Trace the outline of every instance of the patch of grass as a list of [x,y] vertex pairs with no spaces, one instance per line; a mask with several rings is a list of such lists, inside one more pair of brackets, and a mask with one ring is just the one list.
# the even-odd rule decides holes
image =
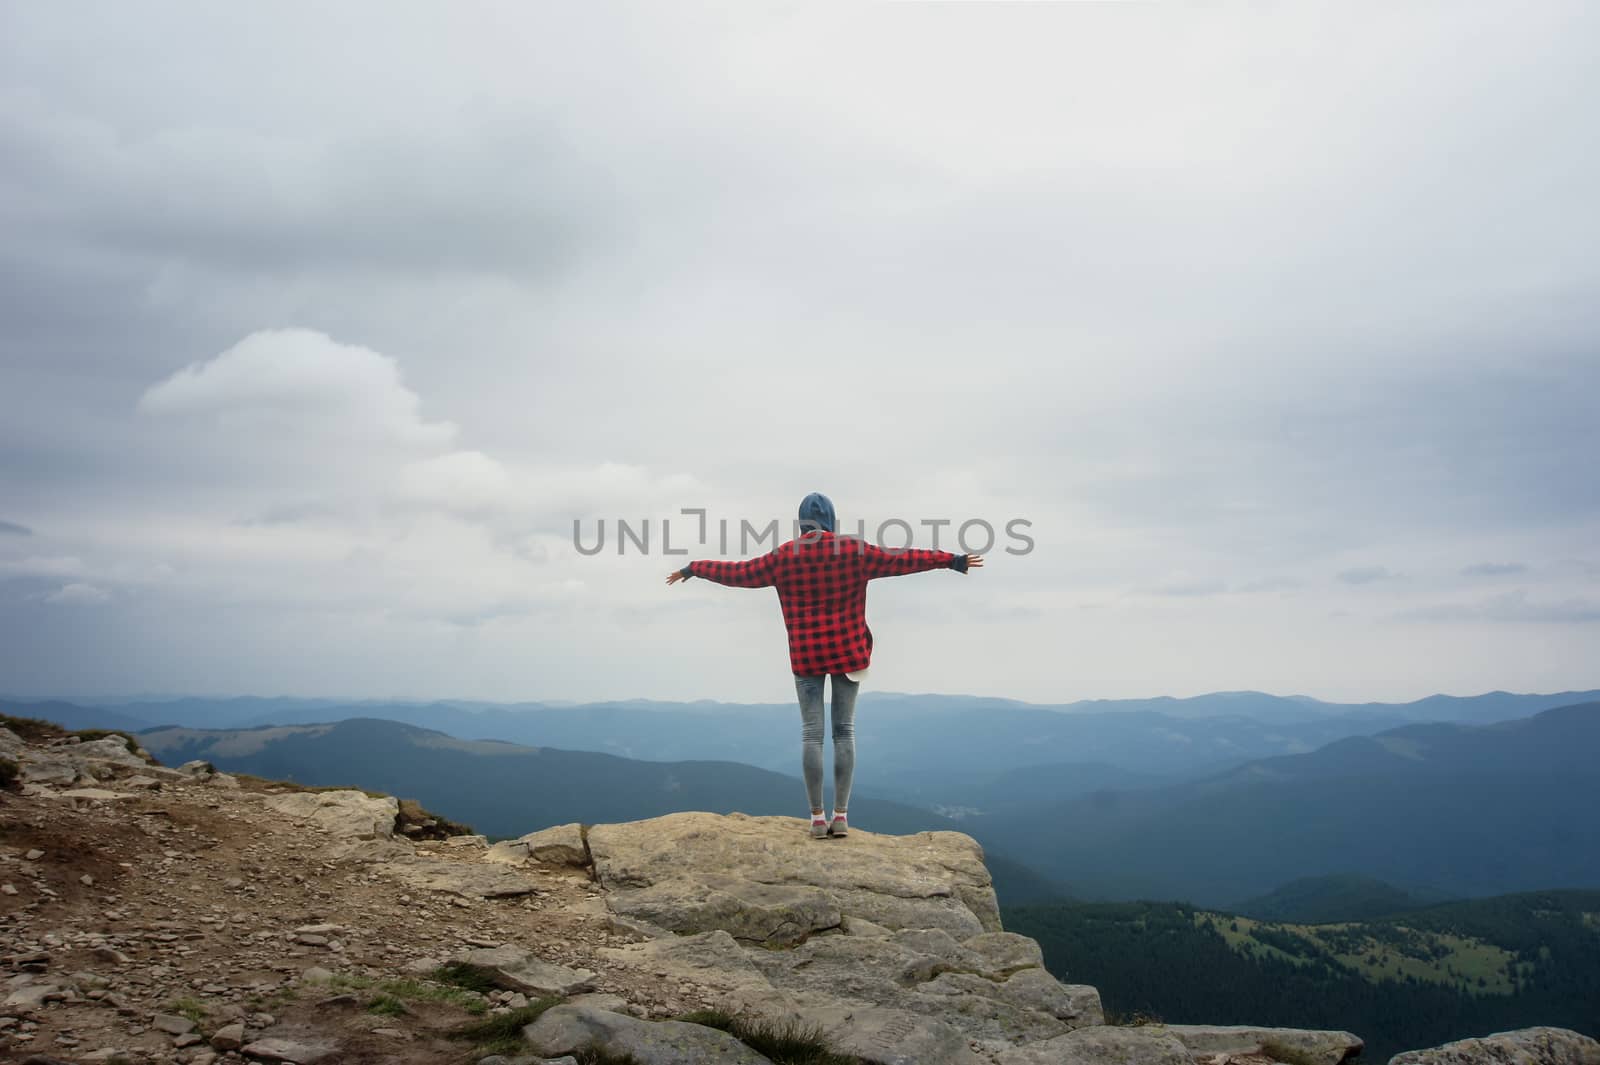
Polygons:
[[1104,1022],[1107,1026],[1128,1027],[1139,1027],[1162,1024],[1161,1019],[1156,1015],[1136,1010],[1124,1014],[1106,1007],[1104,1011]]
[[1318,1057],[1300,1048],[1273,1041],[1264,1041],[1261,1045],[1262,1053],[1285,1065],[1318,1065]]
[[8,758],[0,757],[0,789],[10,789],[14,784],[19,772],[19,767],[18,763]]
[[20,738],[31,743],[40,743],[67,735],[67,730],[56,724],[41,719],[22,717],[0,713],[0,726],[6,727]]
[[367,1007],[367,1012],[387,1016],[398,1016],[405,1015],[410,1012],[404,1000],[391,994],[385,993],[380,993],[371,1000]]
[[170,1000],[166,1005],[169,1010],[184,1017],[198,1025],[202,1023],[206,1016],[206,1006],[194,998],[185,996]]
[[539,1000],[527,1006],[490,1016],[480,1022],[462,1027],[450,1033],[452,1038],[473,1043],[483,1055],[496,1054],[513,1055],[526,1048],[521,1036],[522,1029],[537,1020],[546,1010],[564,1001],[557,996]]
[[485,994],[499,989],[488,970],[462,962],[450,962],[433,970],[429,975],[436,982]]
[[473,1015],[481,1015],[487,1011],[488,1004],[481,994],[461,987],[417,979],[394,979],[378,980],[371,977],[352,974],[334,974],[325,986],[337,990],[374,990],[405,1003],[418,1001],[442,1003],[456,1006]]
[[822,1028],[795,1020],[779,1021],[736,1015],[725,1010],[713,1009],[696,1011],[680,1016],[678,1020],[724,1031],[772,1061],[776,1065],[862,1065],[862,1059],[838,1053],[828,1046]]
[[0,726],[7,728],[26,742],[38,744],[71,736],[75,736],[85,742],[113,736],[123,740],[131,753],[139,754],[140,750],[137,741],[124,731],[100,729],[69,730],[53,722],[35,718],[21,717],[0,712]]

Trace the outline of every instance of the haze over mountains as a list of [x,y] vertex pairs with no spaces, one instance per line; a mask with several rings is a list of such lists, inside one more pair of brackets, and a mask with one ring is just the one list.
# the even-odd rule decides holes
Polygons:
[[[1214,773],[1258,758],[1307,752],[1339,739],[1424,721],[1478,722],[1522,717],[1542,710],[1600,698],[1600,692],[1518,695],[1498,692],[1469,698],[1436,696],[1406,704],[1337,704],[1251,692],[1216,693],[1185,699],[1163,698],[1045,705],[982,697],[867,692],[858,705],[857,731],[864,764],[871,765],[862,787],[909,801],[946,806],[992,805],[999,801],[984,782],[990,775],[1028,768],[1048,786],[1033,798],[1065,798],[1102,788],[1138,787]],[[795,773],[797,716],[794,705],[626,701],[564,706],[536,703],[361,701],[248,697],[223,699],[103,700],[91,703],[3,700],[5,705],[73,727],[140,729],[161,725],[226,728],[332,722],[352,717],[383,718],[470,739],[494,739],[534,746],[597,751],[648,761],[729,760],[790,774]],[[934,779],[957,785],[946,793],[929,790]],[[1041,766],[1072,766],[1059,773],[1040,772]]]
[[[1087,899],[1172,898],[1218,907],[1264,895],[1298,878],[1351,875],[1382,880],[1415,898],[1464,897],[1556,888],[1600,887],[1600,820],[1581,813],[1600,804],[1600,702],[1593,693],[1429,699],[1402,706],[1346,706],[1250,693],[1223,693],[1187,700],[1141,700],[1048,707],[964,696],[863,695],[858,720],[857,820],[892,833],[951,826],[975,835],[1001,865],[1004,901],[1015,903],[1065,895]],[[143,743],[168,762],[204,757],[223,768],[314,783],[349,784],[406,794],[494,835],[510,835],[565,821],[627,820],[687,809],[794,814],[800,805],[793,707],[782,705],[611,703],[580,706],[185,699],[88,708],[62,702],[0,704],[6,712],[47,717],[73,726],[122,727],[161,715],[178,726],[143,731]],[[1409,717],[1449,713],[1456,720],[1416,723]],[[1511,713],[1505,721],[1477,723],[1489,713]]]

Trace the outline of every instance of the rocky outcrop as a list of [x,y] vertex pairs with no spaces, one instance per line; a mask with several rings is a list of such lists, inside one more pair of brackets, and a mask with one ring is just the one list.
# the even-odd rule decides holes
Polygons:
[[889,929],[938,929],[963,937],[1000,930],[998,904],[980,847],[969,836],[952,832],[931,832],[902,837],[858,833],[839,841],[811,841],[790,818],[682,813],[638,822],[591,827],[587,839],[596,877],[613,912],[642,919],[676,932],[691,933],[723,928],[741,939],[778,946],[796,944],[814,933],[838,928],[845,917],[859,918]]
[[1391,1058],[1389,1065],[1600,1065],[1600,1041],[1570,1030],[1551,1027],[1534,1027],[1452,1042],[1434,1048],[1404,1052]]
[[1273,1056],[1275,1051],[1286,1050],[1305,1065],[1338,1065],[1360,1054],[1364,1044],[1360,1038],[1348,1032],[1232,1026],[1170,1025],[1164,1028],[1195,1054],[1254,1055]]
[[548,1010],[524,1029],[523,1036],[535,1053],[550,1056],[572,1053],[596,1044],[615,1056],[630,1055],[641,1065],[770,1065],[770,1061],[723,1031],[696,1024],[677,1021],[650,1022],[587,1006],[561,1005]]
[[370,796],[360,791],[350,790],[298,792],[266,797],[265,806],[287,817],[306,822],[328,837],[344,840],[385,839],[393,836],[400,803],[395,798]]
[[1194,1065],[1187,1047],[1173,1035],[1159,1026],[1143,1027],[1114,1027],[1102,1026],[1082,1029],[1045,1041],[1002,1052],[998,1058],[998,1065]]
[[529,950],[511,945],[503,945],[498,947],[473,949],[453,959],[458,963],[483,972],[497,987],[537,997],[554,996],[568,997],[591,989],[596,974],[588,970],[577,970],[543,960]]
[[87,786],[123,774],[131,768],[150,775],[176,779],[182,776],[176,771],[153,765],[149,756],[140,749],[136,749],[126,737],[115,734],[85,741],[71,735],[58,738],[46,744],[29,743],[8,728],[0,727],[0,755],[17,763],[19,780],[26,784],[64,786]]
[[776,817],[717,816],[695,813],[589,828],[588,845],[602,897],[597,908],[626,929],[651,936],[647,941],[607,952],[617,963],[716,987],[742,1011],[825,1030],[834,1045],[872,1061],[959,1065],[979,1060],[972,1055],[1053,1038],[1103,1020],[1098,994],[1092,987],[1064,985],[1046,970],[1036,942],[1001,930],[993,888],[976,842],[959,833],[941,832],[899,837],[856,831],[844,840],[813,841],[799,820]]

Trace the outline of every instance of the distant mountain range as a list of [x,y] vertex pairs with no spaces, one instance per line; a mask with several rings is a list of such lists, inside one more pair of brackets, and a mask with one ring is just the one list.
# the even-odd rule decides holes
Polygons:
[[1022,856],[1032,868],[1084,898],[1179,898],[1214,907],[1260,894],[1299,877],[1352,872],[1463,896],[1600,885],[1600,762],[1600,702],[1592,702],[1491,725],[1411,725],[1367,737],[1346,738],[1306,754],[1259,760],[1211,777],[1157,789],[1107,792],[962,820],[963,829],[1002,852]]
[[[1477,721],[1523,717],[1556,706],[1586,701],[1582,696],[1490,694],[1468,698],[1437,696],[1407,704],[1337,704],[1251,692],[1216,693],[1185,699],[1166,698],[1041,705],[985,697],[865,693],[856,720],[863,770],[860,791],[952,811],[1005,809],[1020,801],[1065,800],[1098,790],[1153,787],[1212,774],[1261,758],[1310,752],[1336,740],[1370,734],[1423,720]],[[140,730],[160,725],[217,728],[323,723],[360,716],[398,721],[468,740],[489,738],[527,745],[602,752],[645,761],[734,761],[788,774],[797,772],[797,712],[792,704],[669,703],[640,700],[561,706],[540,703],[494,704],[460,701],[414,702],[242,697],[229,699],[107,700],[92,702],[0,700],[0,710],[54,720],[67,726]]]

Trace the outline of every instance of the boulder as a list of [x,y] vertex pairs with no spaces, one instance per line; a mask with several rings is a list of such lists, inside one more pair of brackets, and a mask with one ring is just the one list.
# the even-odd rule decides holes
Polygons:
[[998,1065],[1193,1065],[1193,1059],[1184,1044],[1161,1026],[1135,1027],[1094,1026],[1077,1029],[1061,1036],[1004,1051],[998,1055]]
[[1296,1059],[1315,1065],[1337,1065],[1360,1053],[1364,1045],[1360,1038],[1348,1032],[1241,1026],[1174,1025],[1162,1025],[1194,1054],[1273,1055],[1274,1048],[1285,1048],[1294,1052]]
[[1452,1042],[1432,1048],[1404,1052],[1391,1058],[1389,1065],[1600,1065],[1600,1042],[1572,1030],[1550,1027],[1533,1027]]
[[545,864],[584,867],[590,865],[590,856],[582,826],[577,822],[549,828],[522,836],[515,842],[522,844],[531,859]]
[[[596,875],[614,912],[628,914],[642,907],[652,915],[645,919],[674,931],[694,933],[720,927],[740,938],[751,938],[769,926],[781,944],[856,917],[891,930],[940,928],[960,937],[1001,930],[997,902],[980,846],[968,836],[953,832],[929,832],[900,837],[853,830],[848,840],[820,843],[810,838],[803,820],[779,817],[720,816],[692,811],[624,824],[592,826],[587,836]],[[773,923],[774,905],[791,905],[803,901],[805,915],[793,924]]]
[[454,961],[471,966],[484,972],[500,988],[537,996],[568,996],[591,989],[595,974],[588,970],[576,970],[542,960],[526,949],[512,945],[475,949],[457,956]]
[[310,822],[326,835],[343,839],[381,839],[393,836],[399,802],[393,797],[373,797],[356,790],[315,791],[268,796],[265,800],[266,807],[289,818]]
[[216,1029],[209,1042],[214,1049],[225,1052],[238,1050],[244,1045],[245,1033],[245,1026],[243,1022],[233,1022]]
[[770,1065],[769,1060],[720,1030],[684,1022],[670,1021],[651,1022],[587,1006],[564,1005],[551,1008],[523,1030],[523,1038],[536,1053],[549,1057],[571,1053],[593,1045],[615,1055],[630,1055],[641,1065]]
[[73,745],[71,749],[71,756],[75,758],[94,759],[142,768],[147,765],[147,760],[129,749],[128,740],[120,735],[113,735]]

